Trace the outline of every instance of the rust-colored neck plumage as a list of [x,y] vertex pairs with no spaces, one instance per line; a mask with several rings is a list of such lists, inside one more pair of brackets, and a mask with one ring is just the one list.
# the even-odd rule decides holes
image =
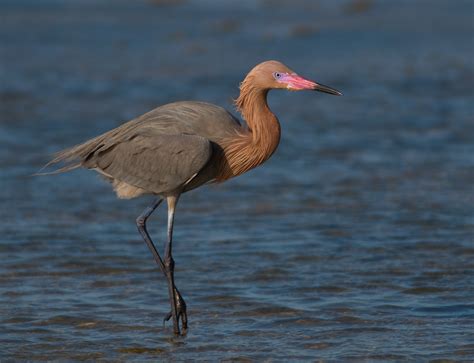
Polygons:
[[221,145],[223,149],[224,158],[223,158],[219,174],[216,179],[218,181],[223,181],[243,173],[265,162],[273,153],[279,144],[280,138],[280,125],[276,117],[269,108],[267,102],[267,94],[270,88],[258,84],[258,74],[251,72],[242,83],[240,87],[240,94],[238,98],[235,102],[237,109],[242,115],[247,124],[248,129],[239,134],[224,140]]

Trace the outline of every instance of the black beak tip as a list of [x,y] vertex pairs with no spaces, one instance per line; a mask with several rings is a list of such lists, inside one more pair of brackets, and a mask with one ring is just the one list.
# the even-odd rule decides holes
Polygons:
[[315,91],[323,92],[329,94],[338,96],[342,96],[343,95],[342,92],[339,91],[335,89],[321,84],[317,84],[314,88]]
[[331,91],[326,91],[326,93],[337,96],[343,96],[343,93],[334,89],[331,89]]

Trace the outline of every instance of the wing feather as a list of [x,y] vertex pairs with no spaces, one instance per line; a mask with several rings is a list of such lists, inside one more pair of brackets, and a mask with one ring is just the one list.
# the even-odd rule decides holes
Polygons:
[[90,156],[85,166],[91,168],[97,168],[116,179],[151,192],[158,194],[169,192],[181,187],[203,169],[212,155],[212,146],[210,141],[200,136],[184,134],[170,135],[151,135],[137,134],[133,138],[115,144],[106,150],[102,150]]

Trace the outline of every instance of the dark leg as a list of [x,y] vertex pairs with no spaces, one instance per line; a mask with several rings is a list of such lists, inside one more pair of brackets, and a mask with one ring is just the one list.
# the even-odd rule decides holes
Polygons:
[[165,274],[165,267],[163,262],[147,231],[146,226],[146,222],[149,217],[161,203],[163,200],[158,198],[151,206],[144,210],[144,211],[136,220],[137,227],[140,233],[147,244],[156,262],[159,266],[162,272]]
[[[175,285],[175,295],[177,311],[177,314],[178,322],[180,318],[182,322],[183,333],[187,332],[187,317],[186,304],[179,291]],[[165,316],[164,321],[169,321],[172,317],[172,313],[171,311]]]
[[[172,255],[172,245],[173,229],[175,209],[179,196],[167,196],[168,210],[168,240],[165,249],[165,256],[164,260],[165,272],[168,282],[169,297],[171,308],[171,315],[173,322],[174,334],[180,334],[179,321],[180,312],[178,310],[178,302],[180,299],[180,306],[184,302],[180,296],[179,292],[176,290],[174,282],[174,261]],[[185,330],[184,322],[185,318],[183,314],[183,330]]]
[[[146,221],[161,203],[163,199],[158,199],[137,218],[136,223],[139,231],[151,251],[156,262],[159,265],[160,269],[169,281],[167,270],[170,270],[166,266],[151,239],[146,228]],[[175,298],[171,305],[176,307],[176,316],[179,324],[179,317],[182,321],[183,332],[186,332],[187,328],[187,322],[186,305],[180,293],[174,285],[174,278],[173,280],[174,294]],[[170,221],[168,221],[168,240],[167,249],[171,242],[170,235]],[[174,215],[174,208],[178,199],[175,198],[173,209],[171,224],[171,236],[172,234],[172,227]],[[169,320],[173,315],[171,311],[165,318],[165,320]],[[177,334],[179,334],[179,326],[178,324]],[[171,258],[171,249],[169,252]]]
[[181,318],[183,333],[187,333],[187,317],[186,304],[179,291],[175,285],[175,293],[177,296],[177,308],[178,320]]

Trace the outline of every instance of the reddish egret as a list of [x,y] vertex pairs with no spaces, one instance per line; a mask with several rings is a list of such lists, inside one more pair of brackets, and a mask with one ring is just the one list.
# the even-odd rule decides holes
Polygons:
[[[186,304],[174,281],[174,261],[172,255],[172,238],[175,209],[180,195],[209,182],[222,182],[255,168],[266,161],[278,146],[280,138],[280,125],[278,119],[271,111],[267,103],[267,94],[270,89],[314,90],[336,95],[342,95],[336,89],[302,78],[282,63],[275,61],[266,61],[253,68],[240,85],[240,94],[235,103],[247,125],[242,125],[239,120],[223,108],[208,103],[187,101],[168,104],[157,108],[112,130],[83,143],[60,152],[47,166],[61,162],[65,165],[54,172],[63,172],[82,167],[95,170],[111,183],[118,197],[126,199],[134,198],[148,193],[158,197],[136,220],[138,229],[167,280],[171,310],[164,319],[172,318],[174,334],[186,333],[187,327]],[[167,242],[164,249],[164,260],[160,255],[147,231],[146,224],[148,218],[164,199],[168,200],[168,213]]]

